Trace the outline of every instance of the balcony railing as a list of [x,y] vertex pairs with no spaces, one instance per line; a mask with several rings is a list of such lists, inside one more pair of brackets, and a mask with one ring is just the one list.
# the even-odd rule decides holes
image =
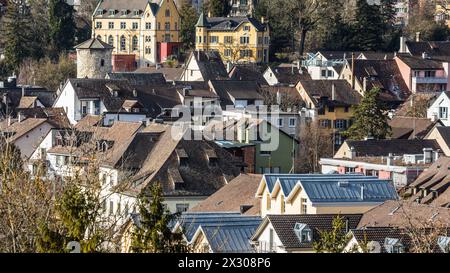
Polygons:
[[448,80],[447,77],[413,77],[412,80],[413,84],[446,84]]
[[271,244],[268,242],[264,241],[260,241],[253,247],[255,247],[255,251],[258,253],[276,253],[277,246],[275,244]]

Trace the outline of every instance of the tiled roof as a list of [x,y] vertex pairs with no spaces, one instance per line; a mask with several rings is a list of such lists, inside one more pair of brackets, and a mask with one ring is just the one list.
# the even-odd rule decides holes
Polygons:
[[196,26],[205,27],[211,30],[218,31],[235,31],[241,24],[246,23],[251,23],[255,27],[257,31],[265,31],[266,25],[261,23],[254,18],[250,17],[207,17],[202,12],[196,25]]
[[304,190],[311,202],[315,203],[338,202],[382,202],[388,200],[397,200],[398,196],[392,183],[387,180],[382,180],[375,177],[353,174],[339,175],[341,174],[329,175],[320,174],[278,175],[264,175],[263,179],[268,187],[269,192],[272,192],[278,183],[284,195],[289,198],[294,188],[298,185]]
[[425,118],[420,118],[401,116],[395,116],[387,123],[391,126],[392,132],[391,138],[394,139],[416,139],[414,138],[422,139],[437,125],[441,124],[438,120],[433,122],[431,119]]
[[377,227],[375,228],[357,229],[353,229],[349,232],[359,243],[363,244],[366,242],[377,242],[380,246],[380,253],[387,253],[388,251],[387,246],[385,246],[386,239],[398,239],[400,244],[404,247],[404,252],[410,252],[412,246],[411,237],[408,235],[406,230],[390,227]]
[[444,126],[439,126],[441,127],[436,127],[436,129],[442,137],[442,138],[448,147],[450,147],[450,127]]
[[[223,63],[220,55],[218,52],[212,51],[204,52],[206,51],[193,51],[191,56],[195,59],[198,65],[200,71],[203,77],[204,81],[215,80],[228,79],[228,74],[225,67]],[[182,80],[184,79],[179,79]]]
[[308,72],[305,68],[300,68],[300,70],[295,66],[291,64],[287,67],[286,66],[282,66],[272,67],[271,69],[274,74],[279,82],[282,84],[287,85],[295,85],[301,80],[312,80],[311,77]]
[[27,133],[41,125],[46,122],[47,122],[47,119],[43,118],[28,118],[20,122],[15,122],[8,126],[7,125],[6,121],[0,123],[0,131],[4,132],[15,133],[7,139],[8,141],[13,142],[25,135]]
[[[259,211],[260,203],[259,199],[255,198],[255,193],[262,177],[262,175],[250,174],[241,174],[226,185],[193,208],[188,211],[191,212],[240,212],[242,206],[247,206],[247,208],[251,208],[251,215],[259,215]],[[248,214],[249,210],[244,213]]]
[[140,85],[163,84],[167,83],[162,73],[147,73],[127,72],[117,72],[113,73],[108,73],[106,77],[108,79],[122,80],[126,80],[132,85]]
[[78,45],[74,46],[75,49],[113,49],[113,46],[110,45],[96,38],[92,38]]
[[[366,77],[367,90],[370,90],[375,87],[381,88],[380,99],[387,102],[394,101],[404,101],[410,94],[409,90],[401,74],[396,62],[392,59],[388,60],[370,60],[358,59],[354,61],[355,66],[354,70],[355,76],[362,85]],[[351,70],[352,62],[347,63]]]
[[[97,10],[105,10],[103,15],[94,14],[94,18],[142,18],[145,9],[148,3],[154,16],[156,15],[159,9],[159,4],[154,1],[144,0],[130,0],[126,1],[118,0],[102,0]],[[115,10],[117,14],[113,15],[109,14],[109,10]],[[136,15],[134,13],[135,9],[140,12]],[[126,11],[126,14],[122,14],[121,11]]]
[[429,223],[433,223],[439,226],[443,225],[444,226],[450,227],[450,209],[441,207],[421,204],[409,201],[400,201],[390,200],[365,212],[357,228],[384,227],[425,227]]
[[415,154],[422,154],[424,148],[432,148],[434,151],[441,148],[435,140],[415,139],[390,139],[388,140],[376,140],[354,141],[346,141],[349,148],[353,147],[357,157],[378,156],[388,156],[390,152],[394,155]]
[[398,58],[412,69],[417,69],[421,70],[428,69],[443,69],[442,62],[430,59],[425,59],[421,57],[413,56],[405,54],[398,54],[397,57]]
[[71,126],[64,109],[62,107],[60,108],[32,108],[20,109],[20,113],[24,116],[30,118],[45,118],[51,124],[56,128],[68,128]]
[[244,100],[262,100],[264,99],[262,95],[258,93],[259,87],[257,83],[253,81],[226,80],[225,80],[210,80],[210,86],[215,93],[220,97],[221,103],[223,107],[227,105],[233,105],[233,98],[237,100],[243,99]]
[[18,108],[28,108],[33,107],[35,102],[37,99],[37,97],[35,96],[22,96],[20,100],[20,102]]
[[263,76],[263,71],[264,73],[265,67],[263,66],[259,66],[255,64],[245,64],[241,65],[236,65],[230,70],[229,75],[230,79],[238,80],[251,81],[255,81],[260,85],[267,85],[267,82]]
[[148,74],[155,73],[162,73],[166,81],[175,81],[180,80],[180,77],[183,71],[183,68],[179,67],[160,67],[156,68],[155,66],[150,66],[152,67],[143,67],[139,68],[134,72],[139,73],[150,73]]
[[369,60],[390,60],[394,59],[395,55],[394,53],[390,52],[379,52],[368,51],[364,52],[361,52],[359,56],[357,57],[361,59],[361,58]]
[[450,41],[422,41],[418,42],[414,41],[407,41],[406,44],[410,53],[414,56],[421,57],[424,52],[431,58],[438,60],[445,61],[450,61]]
[[[319,98],[324,97],[328,97],[328,103],[331,103],[345,105],[358,105],[361,99],[361,95],[357,91],[352,89],[350,84],[345,80],[301,80],[299,83],[308,95],[315,103],[317,106],[319,103]],[[335,87],[335,98],[336,99],[332,100],[332,88],[333,84]]]
[[[305,248],[309,249],[312,248],[312,242],[305,242],[301,242],[295,233],[294,228],[296,223],[306,224],[312,231],[312,241],[317,241],[320,237],[320,231],[332,231],[332,221],[338,216],[342,217],[344,222],[348,222],[348,228],[351,229],[356,228],[362,216],[361,214],[345,214],[341,215],[333,214],[320,214],[312,215],[308,214],[298,215],[286,215],[267,215],[267,219],[272,225],[277,235],[285,248]],[[342,233],[346,233],[346,230],[342,230]]]

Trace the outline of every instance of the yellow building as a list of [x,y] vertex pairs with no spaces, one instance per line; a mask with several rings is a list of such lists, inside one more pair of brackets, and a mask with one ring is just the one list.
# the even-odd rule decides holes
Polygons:
[[178,54],[179,40],[180,16],[174,0],[154,0],[154,2],[146,0],[131,0],[127,1],[119,0],[101,0],[94,11],[93,18],[93,36],[113,46],[113,70],[127,70],[130,59],[129,57],[134,55],[135,66],[140,67],[145,67],[163,61],[169,56]]
[[246,17],[207,17],[202,12],[196,25],[196,50],[211,51],[217,51],[221,54],[223,61],[234,63],[267,63],[269,60],[269,56],[270,34],[268,25],[264,22],[264,18],[259,21],[254,18]]
[[316,118],[319,124],[320,128],[332,130],[334,134],[334,143],[337,148],[342,144],[344,140],[339,132],[347,130],[351,125],[354,114],[354,110],[359,103],[362,97],[356,90],[352,89],[350,84],[344,80],[302,80],[297,83],[296,88],[305,104],[307,109],[315,110]]

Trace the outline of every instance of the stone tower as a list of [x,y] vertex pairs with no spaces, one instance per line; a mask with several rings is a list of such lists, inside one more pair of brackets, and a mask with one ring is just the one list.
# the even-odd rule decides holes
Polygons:
[[76,48],[77,54],[77,78],[83,78],[104,79],[107,73],[112,72],[112,55],[113,47],[110,45],[96,38],[92,38],[74,47]]

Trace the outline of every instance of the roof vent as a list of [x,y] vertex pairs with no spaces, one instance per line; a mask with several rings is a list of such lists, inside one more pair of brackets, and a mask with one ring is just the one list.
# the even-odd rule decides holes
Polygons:
[[341,187],[348,187],[349,186],[349,182],[347,181],[338,181],[338,186]]

